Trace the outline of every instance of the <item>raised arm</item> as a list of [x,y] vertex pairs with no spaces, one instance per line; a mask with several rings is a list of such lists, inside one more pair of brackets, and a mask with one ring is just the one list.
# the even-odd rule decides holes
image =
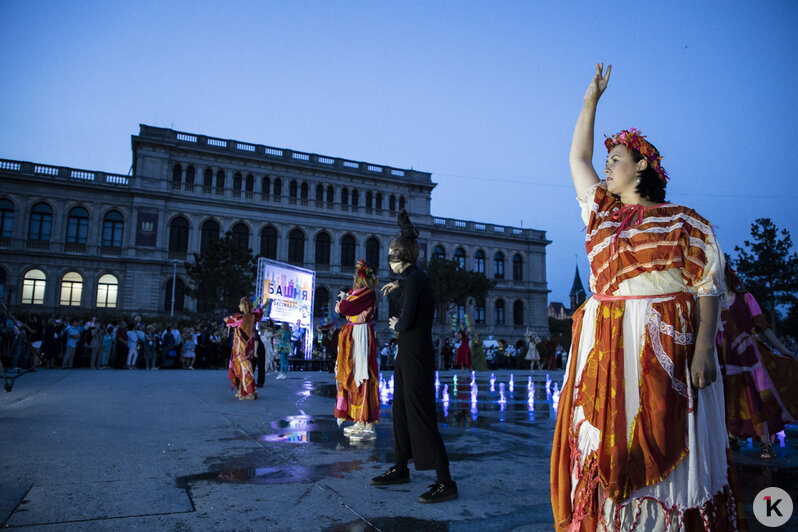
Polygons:
[[598,100],[606,88],[610,77],[611,65],[607,67],[606,73],[603,72],[603,63],[597,63],[596,72],[584,96],[584,103],[578,118],[573,135],[569,159],[571,172],[577,196],[582,197],[587,189],[599,181],[599,177],[593,166],[594,125]]

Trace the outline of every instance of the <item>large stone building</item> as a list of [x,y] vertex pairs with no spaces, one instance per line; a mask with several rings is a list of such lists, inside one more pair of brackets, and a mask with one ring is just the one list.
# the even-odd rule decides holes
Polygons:
[[[196,303],[183,292],[188,281],[183,264],[213,239],[228,231],[257,255],[295,264],[317,271],[316,313],[333,302],[339,290],[351,284],[354,261],[362,256],[377,267],[380,279],[388,279],[387,245],[397,232],[396,212],[405,207],[419,229],[423,261],[434,253],[459,260],[465,268],[481,271],[498,282],[485,301],[470,301],[466,309],[473,329],[500,337],[520,337],[528,326],[539,334],[547,333],[546,232],[432,216],[430,206],[434,184],[429,173],[390,167],[141,125],[139,134],[132,136],[133,167],[129,176],[0,159],[0,281],[7,304],[29,310],[68,312],[76,307],[151,313],[172,311],[173,278],[175,311],[196,311]],[[378,330],[387,331],[387,312],[379,313]]]

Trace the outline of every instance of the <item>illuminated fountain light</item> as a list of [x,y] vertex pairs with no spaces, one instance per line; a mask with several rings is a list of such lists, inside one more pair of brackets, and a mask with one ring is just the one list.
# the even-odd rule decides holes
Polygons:
[[554,389],[552,393],[552,402],[555,413],[558,409],[558,404],[560,396],[560,391],[558,386],[555,382]]
[[443,389],[442,400],[448,404],[449,400],[448,384],[445,384]]
[[470,390],[472,407],[477,403],[478,393],[478,388],[476,384],[471,385],[471,392]]
[[475,371],[471,371],[471,377],[470,386],[474,387],[476,383],[475,382]]
[[509,390],[511,393],[514,389],[514,376],[511,372],[509,383]]
[[495,391],[495,384],[496,378],[494,373],[491,373],[490,378],[490,391],[493,392]]
[[550,374],[547,373],[546,376],[546,385],[545,385],[547,392],[550,392],[551,388],[551,382]]
[[503,405],[506,404],[505,385],[504,383],[500,383],[499,388],[499,404]]
[[478,417],[478,411],[477,404],[476,402],[472,402],[471,407],[471,411],[470,409],[472,420],[476,421]]
[[533,389],[533,385],[532,380],[530,375],[528,378],[527,384],[527,388],[529,389]]
[[778,446],[780,447],[784,447],[786,442],[786,433],[784,429],[776,434],[776,441],[778,442]]
[[456,373],[453,377],[453,387],[456,391],[457,387],[458,379]]
[[392,395],[394,392],[394,377],[392,374],[391,376],[388,383],[388,387]]
[[439,376],[439,372],[437,371],[435,371],[435,385],[436,387],[440,385]]

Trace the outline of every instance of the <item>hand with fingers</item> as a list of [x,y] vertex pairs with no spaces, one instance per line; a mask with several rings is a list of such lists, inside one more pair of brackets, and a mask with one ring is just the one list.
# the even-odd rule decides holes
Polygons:
[[604,72],[604,63],[596,63],[596,73],[591,81],[585,94],[584,99],[587,102],[597,102],[607,87],[610,76],[612,65],[607,66],[606,72]]
[[384,285],[381,289],[382,295],[385,296],[389,293],[396,289],[399,286],[397,281],[393,281]]
[[715,359],[715,352],[714,345],[704,345],[699,342],[696,346],[693,358],[690,367],[690,373],[692,384],[699,389],[708,387],[717,377]]

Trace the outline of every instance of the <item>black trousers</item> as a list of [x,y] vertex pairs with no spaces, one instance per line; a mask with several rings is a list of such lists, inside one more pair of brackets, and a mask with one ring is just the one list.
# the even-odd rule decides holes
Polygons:
[[396,362],[394,377],[394,393],[392,410],[394,430],[396,466],[406,467],[409,460],[413,459],[416,470],[441,470],[448,469],[449,461],[442,438],[438,429],[435,402],[434,377],[434,366],[431,360],[425,363],[411,355],[403,357],[401,353]]

